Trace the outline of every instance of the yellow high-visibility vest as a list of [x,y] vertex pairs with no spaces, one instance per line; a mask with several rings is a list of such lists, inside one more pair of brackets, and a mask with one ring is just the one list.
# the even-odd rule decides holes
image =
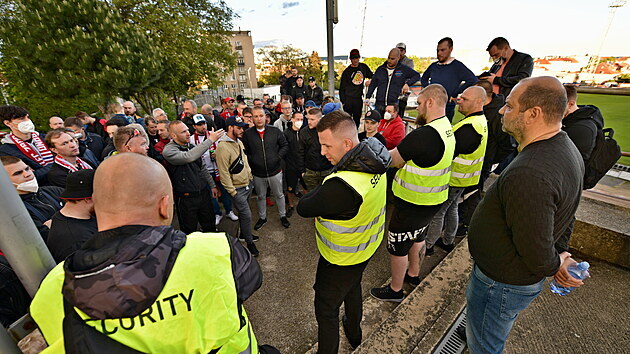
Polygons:
[[479,182],[487,145],[488,135],[487,121],[485,115],[474,115],[466,118],[460,121],[453,126],[453,130],[456,131],[463,126],[467,124],[471,124],[475,131],[482,136],[481,143],[473,153],[469,154],[460,154],[454,158],[451,169],[450,186],[459,187],[465,187],[477,185]]

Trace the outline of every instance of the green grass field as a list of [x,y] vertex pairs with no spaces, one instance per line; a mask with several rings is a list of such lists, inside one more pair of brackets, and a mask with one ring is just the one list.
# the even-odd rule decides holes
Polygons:
[[[578,94],[578,105],[595,105],[600,109],[604,118],[605,128],[613,128],[615,133],[614,136],[615,139],[621,147],[622,151],[630,152],[630,96],[595,94]],[[622,157],[619,161],[620,164],[630,165],[630,157]],[[459,121],[463,116],[457,111],[453,122]],[[408,116],[416,117],[416,111],[409,110],[406,112]]]

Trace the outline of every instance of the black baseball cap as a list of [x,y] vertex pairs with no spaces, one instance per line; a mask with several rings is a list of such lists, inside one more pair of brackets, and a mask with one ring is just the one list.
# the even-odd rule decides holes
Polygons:
[[243,121],[242,117],[236,116],[231,116],[226,119],[226,126],[234,126],[245,127],[249,125]]
[[84,169],[68,174],[66,181],[66,186],[60,197],[61,199],[72,200],[79,200],[92,198],[93,190],[93,185],[95,170],[91,169]]
[[378,111],[374,110],[370,110],[366,112],[364,119],[366,120],[370,120],[377,123],[382,119],[381,115]]
[[316,81],[316,79],[312,76],[310,76],[308,80],[311,81]]

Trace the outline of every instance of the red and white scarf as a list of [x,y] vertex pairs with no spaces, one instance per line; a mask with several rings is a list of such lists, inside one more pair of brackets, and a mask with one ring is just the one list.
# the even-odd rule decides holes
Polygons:
[[71,171],[71,172],[75,172],[79,170],[89,169],[93,169],[90,165],[78,157],[76,158],[76,162],[77,166],[73,165],[59,155],[58,155],[54,157],[54,163],[55,163]]
[[14,143],[23,154],[40,165],[42,166],[46,166],[53,162],[53,154],[47,147],[36,132],[31,133],[32,138],[32,142],[36,149],[35,149],[28,143],[24,141],[12,133],[7,136],[14,142]]

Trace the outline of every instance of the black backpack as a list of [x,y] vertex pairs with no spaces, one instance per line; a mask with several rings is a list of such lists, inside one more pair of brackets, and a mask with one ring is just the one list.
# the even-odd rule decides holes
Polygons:
[[598,129],[595,142],[595,145],[588,161],[586,161],[583,189],[592,189],[604,175],[611,169],[621,156],[621,149],[617,142],[613,139],[614,131],[612,128],[606,128],[604,129]]

